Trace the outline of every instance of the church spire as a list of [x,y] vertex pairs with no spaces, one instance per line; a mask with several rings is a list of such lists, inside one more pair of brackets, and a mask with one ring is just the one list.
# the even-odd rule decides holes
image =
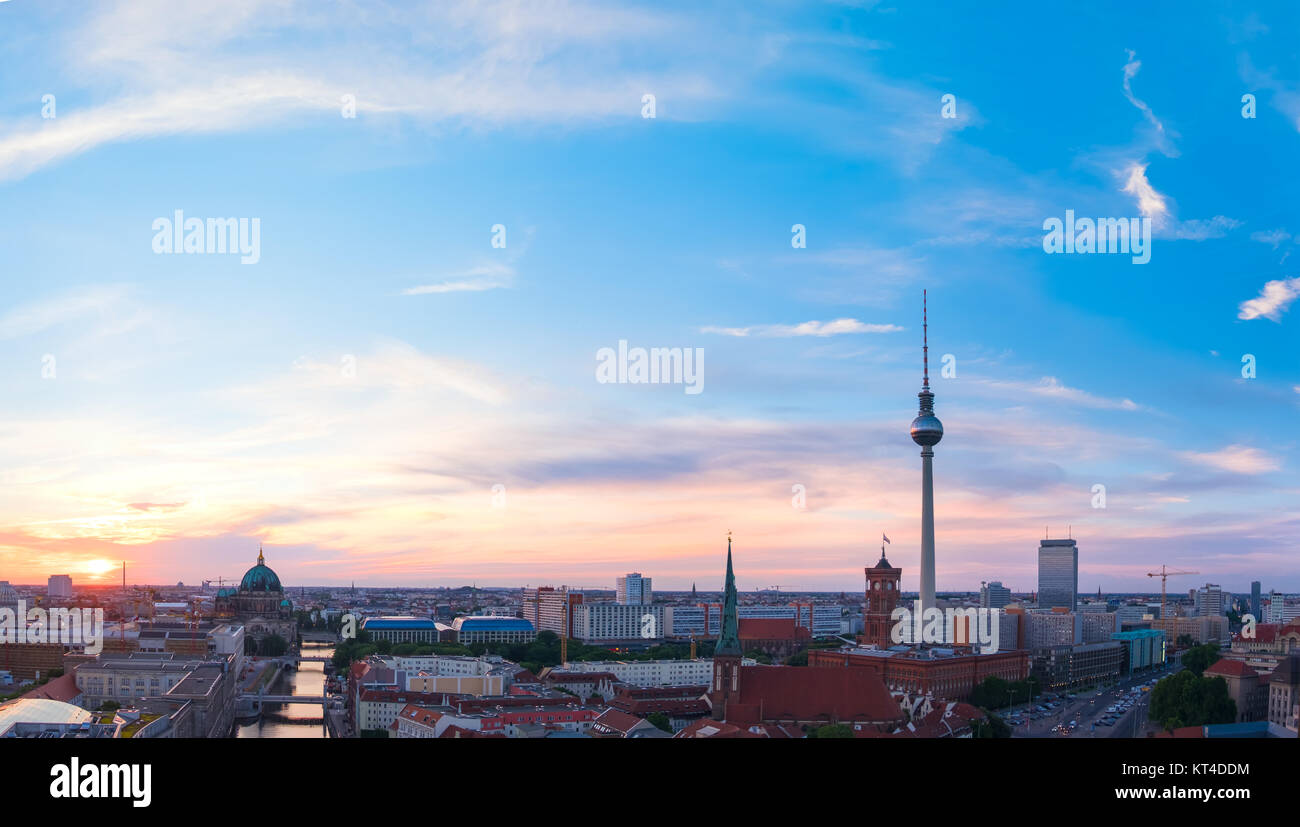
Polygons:
[[259,543],[259,554],[257,560],[257,565],[264,565],[264,558],[262,548]]
[[738,635],[738,599],[733,570],[730,532],[728,532],[728,552],[720,635],[715,650],[715,655],[741,656],[742,652]]

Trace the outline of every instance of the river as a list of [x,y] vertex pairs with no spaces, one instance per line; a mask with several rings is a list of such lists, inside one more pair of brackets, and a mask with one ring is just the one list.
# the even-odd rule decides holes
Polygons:
[[[236,722],[235,733],[236,738],[327,738],[322,721],[322,707],[318,704],[277,703],[266,705],[258,721]],[[324,663],[303,661],[297,671],[284,670],[267,690],[267,694],[318,696],[324,694]],[[301,648],[302,656],[330,656],[334,653],[332,644],[304,642]]]

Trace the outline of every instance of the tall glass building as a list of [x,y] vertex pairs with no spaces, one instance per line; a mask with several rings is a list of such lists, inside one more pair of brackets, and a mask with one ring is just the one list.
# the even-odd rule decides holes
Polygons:
[[1044,539],[1040,544],[1038,559],[1038,607],[1043,608],[1065,608],[1074,612],[1077,608],[1078,572],[1078,554],[1077,543],[1072,539]]

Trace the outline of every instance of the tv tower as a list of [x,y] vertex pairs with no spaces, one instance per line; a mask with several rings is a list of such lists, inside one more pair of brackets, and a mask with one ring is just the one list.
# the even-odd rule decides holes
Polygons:
[[933,403],[934,395],[930,390],[928,376],[928,324],[926,291],[923,291],[923,386],[918,394],[919,408],[917,417],[912,421],[910,433],[914,442],[922,447],[922,510],[920,587],[917,611],[924,618],[923,611],[936,607],[933,472],[932,468],[933,446],[939,443],[943,435],[943,424],[934,414]]

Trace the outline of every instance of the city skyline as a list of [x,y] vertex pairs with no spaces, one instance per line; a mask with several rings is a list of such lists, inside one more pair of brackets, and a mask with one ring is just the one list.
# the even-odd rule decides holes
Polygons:
[[[851,592],[881,530],[908,592],[919,588],[921,535],[912,440],[921,290],[934,292],[936,376],[947,431],[935,465],[936,591],[977,591],[980,580],[1033,584],[1042,526],[1080,540],[1079,592],[1147,593],[1159,565],[1197,570],[1226,589],[1300,592],[1298,444],[1271,424],[1300,414],[1292,221],[1284,198],[1297,178],[1297,70],[1285,36],[1298,14],[1185,10],[1186,43],[1126,5],[1104,4],[1136,24],[1117,37],[1109,15],[1041,14],[1080,35],[1067,45],[955,8],[937,31],[926,8],[752,8],[747,26],[717,25],[721,12],[666,6],[458,4],[355,21],[342,12],[253,0],[212,10],[107,3],[67,24],[69,4],[0,3],[0,18],[26,71],[0,78],[0,242],[7,256],[0,319],[6,412],[0,434],[0,579],[29,584],[66,572],[79,584],[116,582],[123,559],[138,583],[235,578],[261,543],[288,584],[589,584],[644,570],[661,590],[717,589],[717,539],[734,528],[752,584]],[[1151,259],[1046,254],[1043,221],[1068,213],[1150,220]],[[620,346],[701,348],[703,388],[597,382],[598,352]],[[158,254],[155,222],[177,215],[258,219],[259,256]],[[1258,96],[1256,118],[1241,117],[1244,93]]]

